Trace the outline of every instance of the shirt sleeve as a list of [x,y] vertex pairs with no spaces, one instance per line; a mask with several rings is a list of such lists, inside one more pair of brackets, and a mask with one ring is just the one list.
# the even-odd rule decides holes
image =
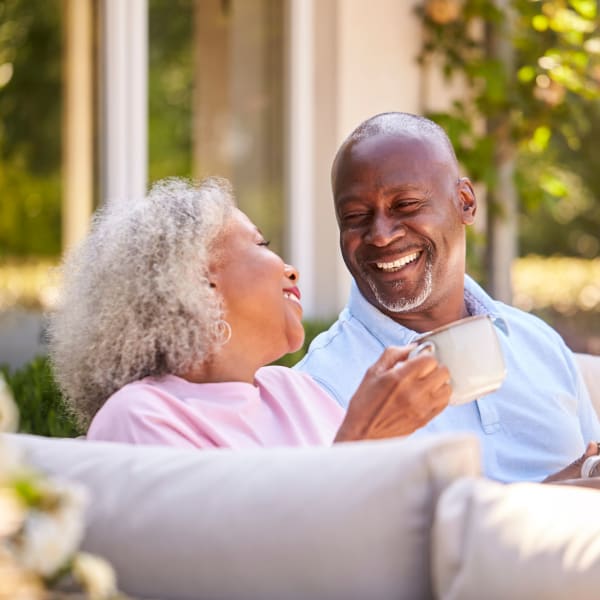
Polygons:
[[600,421],[592,403],[587,387],[577,364],[575,364],[577,383],[578,414],[584,443],[586,444],[590,441],[600,441]]

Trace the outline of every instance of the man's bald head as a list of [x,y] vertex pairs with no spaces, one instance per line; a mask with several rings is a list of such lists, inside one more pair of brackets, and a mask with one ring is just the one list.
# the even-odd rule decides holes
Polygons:
[[358,125],[342,143],[335,157],[332,167],[332,178],[333,180],[340,159],[347,149],[360,141],[376,137],[393,136],[399,135],[435,139],[448,151],[449,157],[458,171],[458,163],[454,149],[451,142],[443,128],[426,117],[404,112],[387,112],[375,115]]
[[336,157],[332,170],[332,188],[343,258],[363,297],[379,310],[396,321],[417,331],[425,331],[464,316],[464,278],[466,239],[465,226],[473,223],[476,209],[476,199],[470,180],[460,177],[456,155],[444,130],[429,119],[406,113],[385,113],[371,118],[357,127],[343,143]]

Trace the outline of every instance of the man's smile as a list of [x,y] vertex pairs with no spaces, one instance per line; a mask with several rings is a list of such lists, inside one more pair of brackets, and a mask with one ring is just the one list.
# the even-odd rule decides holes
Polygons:
[[400,270],[407,265],[418,260],[423,251],[416,251],[402,257],[393,261],[385,262],[376,262],[375,265],[379,270],[386,272],[395,272]]

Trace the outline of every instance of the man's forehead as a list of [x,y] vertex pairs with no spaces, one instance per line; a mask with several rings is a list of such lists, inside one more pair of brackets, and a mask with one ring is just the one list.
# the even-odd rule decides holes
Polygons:
[[409,159],[417,152],[424,158],[429,156],[434,157],[438,160],[442,157],[449,158],[449,154],[446,150],[442,141],[433,135],[419,132],[407,131],[408,132],[384,133],[374,134],[370,136],[351,141],[340,155],[340,167],[349,162],[373,159],[378,160],[395,157]]
[[354,141],[340,152],[333,166],[332,173],[332,181],[334,192],[340,187],[354,186],[371,179],[372,184],[377,180],[400,177],[401,173],[413,176],[425,176],[430,169],[436,170],[440,167],[444,168],[453,163],[452,157],[442,142],[430,136],[410,134],[378,135]]

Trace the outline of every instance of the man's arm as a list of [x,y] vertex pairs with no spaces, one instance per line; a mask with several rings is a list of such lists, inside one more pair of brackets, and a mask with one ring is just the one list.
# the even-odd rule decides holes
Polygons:
[[[575,480],[588,481],[582,479],[582,466],[586,459],[592,456],[600,455],[600,443],[598,442],[592,441],[588,443],[586,450],[582,456],[578,458],[566,467],[560,471],[547,477],[542,483],[551,483],[566,482],[570,480]],[[599,482],[600,482],[600,478],[596,478]]]

